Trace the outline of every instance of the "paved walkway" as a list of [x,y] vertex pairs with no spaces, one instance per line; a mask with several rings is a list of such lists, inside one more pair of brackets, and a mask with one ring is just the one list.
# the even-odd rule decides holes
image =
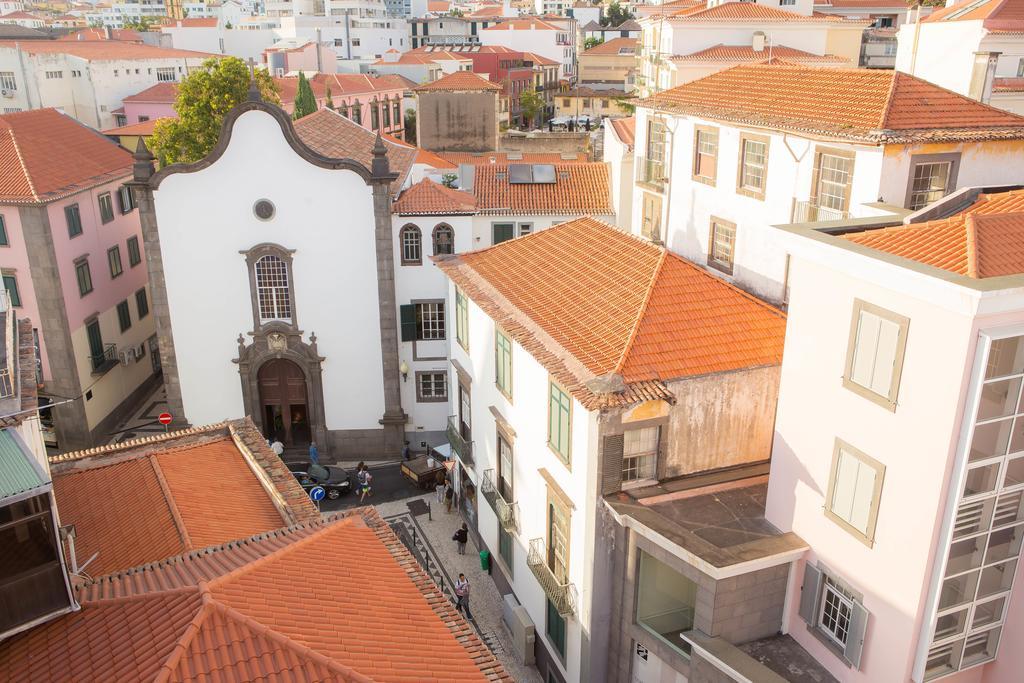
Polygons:
[[[437,502],[434,493],[414,498],[379,504],[376,509],[408,543],[411,539],[416,549],[414,553],[434,579],[454,603],[454,583],[460,572],[465,574],[471,586],[470,609],[473,624],[482,638],[517,682],[524,683],[542,683],[542,678],[536,667],[523,665],[516,661],[510,635],[502,620],[502,597],[494,582],[480,566],[479,551],[471,536],[464,556],[459,554],[452,536],[461,525],[463,519],[455,512],[445,513],[443,504]],[[428,502],[431,510],[429,517],[424,506]]]
[[158,422],[158,416],[168,409],[164,387],[161,382],[151,394],[141,401],[134,411],[122,424],[117,427],[117,433],[111,435],[109,443],[118,443],[132,439],[164,433],[166,428]]

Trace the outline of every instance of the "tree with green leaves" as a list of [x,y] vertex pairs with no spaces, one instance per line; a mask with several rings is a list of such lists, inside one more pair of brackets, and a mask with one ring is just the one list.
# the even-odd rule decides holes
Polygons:
[[300,71],[299,76],[297,90],[294,102],[293,119],[297,120],[315,112],[317,109],[317,102],[309,82],[306,78],[304,73]]
[[333,111],[335,108],[332,98],[332,94],[330,89],[331,88],[327,87],[325,93],[325,107]]
[[123,24],[123,28],[143,32],[148,31],[157,23],[155,18],[148,16],[142,16],[137,19],[124,22]]
[[[250,71],[241,59],[234,57],[208,59],[179,84],[177,98],[174,105],[178,118],[165,120],[158,123],[148,143],[151,151],[160,161],[161,165],[195,162],[205,157],[217,143],[225,115],[238,104],[246,100],[250,82]],[[255,70],[255,81],[264,101],[279,105],[280,101],[274,81],[266,70]]]
[[415,109],[408,109],[404,115],[404,137],[406,142],[413,145],[417,145],[416,128],[416,119],[417,115]]
[[454,173],[446,173],[442,175],[442,185],[448,188],[452,189],[456,189],[456,184],[458,180],[458,175]]
[[617,27],[626,21],[636,18],[628,9],[622,7],[617,0],[615,0],[608,5],[605,15],[601,17],[600,22],[601,26],[606,26]]
[[585,39],[584,44],[585,51],[602,44],[604,42],[603,38],[593,36]]
[[531,88],[520,93],[520,110],[525,119],[528,124],[535,124],[539,123],[536,119],[539,115],[543,113],[545,106],[545,100],[535,89]]

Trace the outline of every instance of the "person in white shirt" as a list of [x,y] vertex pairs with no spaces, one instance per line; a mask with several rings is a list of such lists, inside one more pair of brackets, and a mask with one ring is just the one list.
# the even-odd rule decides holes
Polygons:
[[276,438],[270,446],[276,455],[280,456],[283,454],[284,448],[283,444],[278,440]]
[[469,583],[466,579],[464,574],[460,573],[458,579],[455,584],[455,593],[457,598],[456,605],[456,609],[464,613],[467,620],[472,619],[468,604],[469,600],[470,588]]

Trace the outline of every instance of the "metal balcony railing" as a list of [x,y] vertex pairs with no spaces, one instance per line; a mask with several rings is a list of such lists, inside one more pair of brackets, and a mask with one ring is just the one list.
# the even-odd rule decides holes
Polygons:
[[654,186],[658,188],[664,188],[667,178],[665,177],[666,173],[665,164],[663,160],[658,160],[646,157],[637,157],[636,162],[637,174],[636,181]]
[[105,372],[114,366],[118,364],[117,348],[115,344],[105,344],[103,353],[91,356],[91,361],[93,374],[100,374]]
[[508,502],[501,493],[496,483],[495,469],[487,469],[484,473],[481,489],[485,498],[494,510],[503,529],[508,532],[518,532],[518,504],[514,502]]
[[817,202],[807,201],[795,201],[792,222],[797,223],[843,220],[849,218],[849,212],[844,210],[821,206]]
[[458,416],[449,416],[447,428],[447,437],[452,449],[458,456],[464,464],[471,466],[474,464],[472,452],[472,442],[463,435]]
[[544,539],[537,538],[530,541],[527,562],[548,598],[556,608],[560,616],[571,616],[575,614],[576,608],[576,587],[570,583],[564,583],[552,572],[547,563],[547,556]]

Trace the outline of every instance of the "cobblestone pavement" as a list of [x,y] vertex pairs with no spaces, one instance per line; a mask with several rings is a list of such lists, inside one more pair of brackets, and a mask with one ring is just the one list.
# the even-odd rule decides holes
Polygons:
[[151,394],[141,401],[132,414],[117,428],[117,432],[111,435],[109,443],[118,443],[132,439],[164,433],[166,429],[158,420],[159,415],[168,409],[164,387],[162,382]]
[[[381,515],[407,544],[412,546],[412,552],[454,603],[454,583],[460,572],[465,574],[471,589],[469,605],[473,624],[482,638],[517,682],[524,683],[542,683],[542,677],[535,667],[521,664],[515,661],[509,632],[502,622],[502,597],[492,579],[481,568],[478,549],[471,536],[464,555],[459,555],[452,536],[464,520],[455,512],[445,513],[443,504],[438,503],[433,493],[411,499],[385,503],[376,506]],[[425,510],[428,502],[432,511],[429,516]]]

